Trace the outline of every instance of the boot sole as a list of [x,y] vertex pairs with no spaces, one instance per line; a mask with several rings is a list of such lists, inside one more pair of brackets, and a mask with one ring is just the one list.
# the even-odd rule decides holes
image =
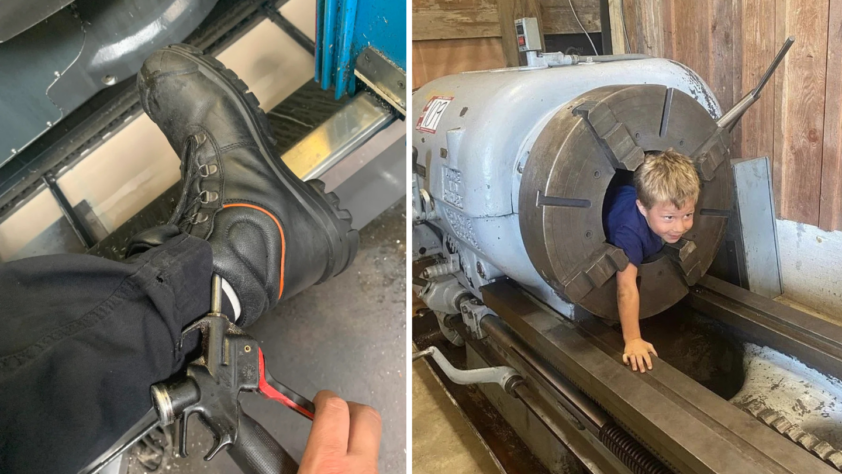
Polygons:
[[259,101],[248,89],[247,85],[235,73],[211,56],[204,54],[202,50],[189,45],[177,44],[166,47],[171,51],[195,62],[199,67],[200,72],[220,86],[239,104],[243,116],[247,117],[251,132],[265,160],[281,182],[291,191],[315,221],[321,223],[328,235],[329,247],[328,265],[318,284],[344,271],[354,260],[359,244],[359,232],[351,227],[352,217],[349,211],[340,208],[340,202],[335,193],[325,193],[325,184],[319,180],[302,181],[290,170],[282,160],[272,157],[277,155],[274,148],[276,141],[272,134],[269,120],[265,113],[259,106]]

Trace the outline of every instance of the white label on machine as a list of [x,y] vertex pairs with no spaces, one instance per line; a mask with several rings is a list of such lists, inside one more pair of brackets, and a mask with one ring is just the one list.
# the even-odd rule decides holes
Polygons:
[[435,134],[441,118],[445,110],[452,101],[454,97],[434,96],[427,104],[422,111],[421,115],[418,119],[416,126],[417,130],[424,132]]

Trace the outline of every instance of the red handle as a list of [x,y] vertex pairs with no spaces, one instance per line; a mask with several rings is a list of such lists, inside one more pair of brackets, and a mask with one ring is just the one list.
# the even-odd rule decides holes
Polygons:
[[315,408],[312,402],[274,380],[265,370],[265,364],[262,349],[258,348],[259,362],[259,381],[258,390],[265,398],[274,400],[294,410],[309,419],[313,421]]

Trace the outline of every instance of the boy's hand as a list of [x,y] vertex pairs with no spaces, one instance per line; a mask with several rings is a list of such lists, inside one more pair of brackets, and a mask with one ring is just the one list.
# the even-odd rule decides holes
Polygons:
[[637,371],[639,367],[641,373],[645,373],[647,368],[652,371],[652,362],[650,354],[657,356],[657,353],[652,345],[641,338],[635,338],[626,342],[623,357],[623,363],[626,365],[631,365],[633,371]]
[[314,421],[300,467],[299,474],[377,474],[377,464],[381,432],[381,419],[379,413],[371,407],[351,402],[346,402],[330,391],[320,391],[313,400],[316,408]]

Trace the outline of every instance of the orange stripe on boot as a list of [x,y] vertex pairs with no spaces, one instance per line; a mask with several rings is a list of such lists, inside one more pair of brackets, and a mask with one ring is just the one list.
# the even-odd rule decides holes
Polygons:
[[282,248],[281,251],[280,278],[279,276],[280,283],[278,300],[280,299],[283,292],[284,284],[284,275],[285,253],[286,247],[284,233],[280,224],[276,217],[266,210],[258,206],[241,203],[236,203],[232,204],[225,204],[222,208],[241,207],[251,208],[262,212],[269,216],[277,225],[281,239]]

